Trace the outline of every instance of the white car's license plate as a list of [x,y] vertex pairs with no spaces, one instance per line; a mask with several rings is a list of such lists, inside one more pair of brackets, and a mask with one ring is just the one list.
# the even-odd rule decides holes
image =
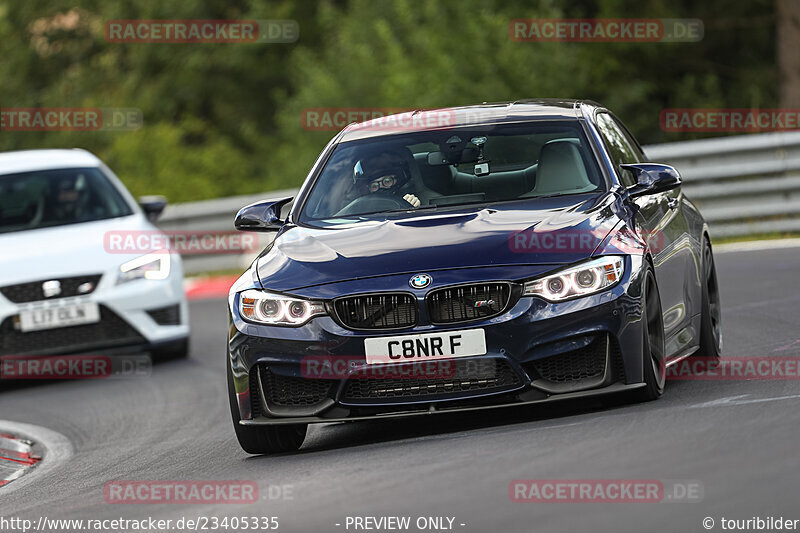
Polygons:
[[379,364],[424,361],[481,355],[486,354],[485,332],[481,329],[464,330],[373,338],[365,338],[365,347],[366,363],[371,364]]
[[98,322],[100,321],[98,304],[90,302],[80,304],[50,307],[28,311],[19,312],[20,328],[22,332],[50,329]]

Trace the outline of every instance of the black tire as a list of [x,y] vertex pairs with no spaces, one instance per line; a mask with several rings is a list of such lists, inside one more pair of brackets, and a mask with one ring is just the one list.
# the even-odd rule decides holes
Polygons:
[[232,374],[230,363],[226,361],[227,372],[228,394],[234,430],[241,448],[246,452],[252,454],[268,454],[297,451],[301,446],[307,433],[307,424],[271,426],[244,426],[239,423],[240,418]]
[[702,262],[703,285],[702,289],[701,322],[699,340],[699,349],[693,356],[709,358],[709,363],[718,363],[721,357],[722,347],[721,322],[721,309],[719,291],[714,260],[713,252],[708,238],[704,238]]
[[636,401],[642,402],[655,400],[663,395],[666,378],[665,355],[665,339],[663,317],[659,292],[652,268],[648,265],[642,284],[642,300],[643,342],[642,346],[644,387],[635,391],[634,397]]
[[186,359],[189,355],[189,338],[184,338],[152,349],[151,354],[153,361],[164,361],[180,359]]

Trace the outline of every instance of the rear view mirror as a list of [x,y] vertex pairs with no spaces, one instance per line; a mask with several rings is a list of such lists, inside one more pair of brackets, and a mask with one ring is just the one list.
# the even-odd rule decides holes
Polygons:
[[430,152],[428,155],[427,162],[429,166],[436,166],[441,165],[448,164],[447,158],[444,153],[439,151],[440,152]]
[[478,161],[478,150],[475,148],[466,148],[458,152],[459,151],[446,153],[440,151],[434,152],[430,152],[428,155],[428,165],[435,166],[449,164],[455,164],[472,163]]
[[234,223],[235,229],[243,231],[252,231],[257,232],[276,231],[283,227],[284,222],[281,218],[281,211],[284,206],[293,200],[293,196],[280,199],[259,201],[244,207],[237,214]]
[[682,181],[679,172],[673,167],[668,165],[655,163],[636,163],[619,165],[624,169],[632,172],[635,178],[637,183],[627,189],[630,196],[635,198],[641,196],[658,193],[674,189],[680,186]]

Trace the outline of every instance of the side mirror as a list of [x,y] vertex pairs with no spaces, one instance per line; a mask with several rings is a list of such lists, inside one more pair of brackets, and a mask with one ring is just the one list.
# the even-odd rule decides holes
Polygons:
[[162,213],[167,204],[167,199],[163,196],[154,195],[152,196],[145,196],[139,197],[138,202],[148,220],[152,222],[156,220]]
[[258,232],[277,231],[285,224],[281,217],[281,211],[284,206],[293,200],[293,196],[276,200],[269,200],[259,201],[242,208],[237,214],[234,223],[236,229],[242,231],[251,231]]
[[637,163],[635,164],[626,164],[620,165],[623,169],[631,171],[635,177],[637,183],[627,188],[629,195],[633,198],[646,195],[654,194],[674,189],[680,186],[682,182],[680,175],[674,167],[668,165],[655,163]]

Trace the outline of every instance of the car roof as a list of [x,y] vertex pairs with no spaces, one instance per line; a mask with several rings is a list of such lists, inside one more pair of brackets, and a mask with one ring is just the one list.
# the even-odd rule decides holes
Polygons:
[[42,170],[66,168],[84,168],[101,166],[102,162],[94,155],[84,149],[45,149],[41,150],[29,150],[5,152],[0,152],[0,175]]
[[466,126],[520,122],[543,119],[579,119],[582,115],[581,106],[602,107],[598,103],[587,100],[544,98],[520,100],[458,107],[410,111],[386,116],[359,123],[349,124],[340,134],[339,142],[343,142],[410,132],[452,128]]

